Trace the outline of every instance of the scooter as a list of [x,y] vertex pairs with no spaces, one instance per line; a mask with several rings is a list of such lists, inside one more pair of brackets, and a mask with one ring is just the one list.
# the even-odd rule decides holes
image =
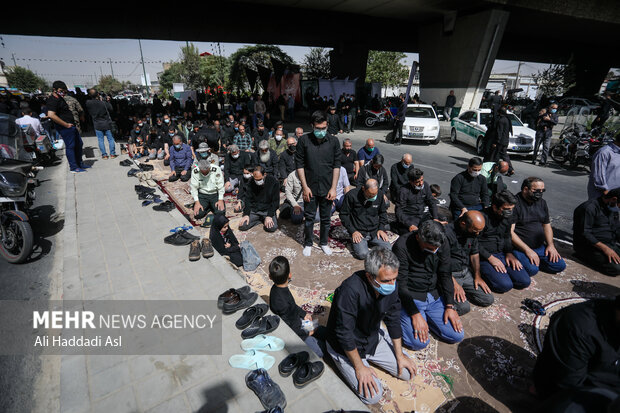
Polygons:
[[374,111],[369,109],[365,109],[364,113],[365,117],[364,122],[365,126],[370,128],[375,126],[376,124],[389,122],[394,118],[388,106],[384,106],[381,111]]
[[23,144],[25,151],[30,153],[33,159],[35,164],[49,165],[58,159],[55,153],[55,147],[50,139],[46,134],[38,136],[30,125],[21,126],[24,139]]

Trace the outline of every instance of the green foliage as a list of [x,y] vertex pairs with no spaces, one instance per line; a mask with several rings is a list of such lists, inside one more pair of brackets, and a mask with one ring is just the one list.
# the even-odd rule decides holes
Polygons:
[[366,82],[379,82],[385,87],[394,87],[406,83],[409,75],[409,71],[407,67],[402,61],[406,57],[405,53],[399,52],[378,51],[372,50],[368,54]]
[[198,50],[192,43],[187,47],[181,47],[180,61],[170,63],[170,67],[159,76],[159,82],[162,89],[168,92],[172,91],[173,87],[173,83],[184,83],[186,90],[192,90],[201,89],[208,86],[224,85],[228,78],[230,70],[230,62],[227,57],[213,55],[201,57]]
[[330,78],[331,76],[330,62],[329,51],[324,48],[311,48],[309,52],[304,56],[303,71],[305,77],[309,79]]
[[170,67],[162,73],[159,77],[159,82],[163,90],[170,91],[173,89],[173,83],[179,83],[183,82],[182,73],[183,68],[181,62],[171,62]]
[[238,90],[249,89],[249,85],[245,71],[245,67],[257,71],[256,64],[273,69],[270,58],[272,57],[287,65],[295,64],[294,60],[278,46],[272,45],[257,45],[253,46],[246,46],[239,49],[230,56],[231,65],[230,74],[230,86]]
[[230,60],[223,56],[210,55],[202,58],[200,64],[200,75],[203,85],[212,87],[220,85],[224,87],[229,78],[230,70]]
[[537,85],[539,90],[547,96],[561,96],[568,90],[575,85],[575,67],[571,64],[567,65],[552,64],[548,68],[538,72],[537,74],[533,75],[534,80]]
[[201,57],[198,48],[191,43],[187,46],[181,48],[180,59],[180,63],[182,67],[181,72],[181,76],[186,88],[190,90],[200,89],[203,85],[200,73],[200,65]]
[[47,81],[30,70],[19,66],[14,66],[6,71],[6,76],[9,86],[27,92],[34,92],[40,89],[44,91],[48,90],[49,88]]
[[98,91],[109,95],[115,95],[123,90],[123,84],[112,76],[110,75],[106,75],[99,78],[99,84],[95,86]]

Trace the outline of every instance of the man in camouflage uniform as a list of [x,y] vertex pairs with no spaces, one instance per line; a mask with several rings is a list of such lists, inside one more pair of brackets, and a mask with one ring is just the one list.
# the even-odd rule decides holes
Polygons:
[[82,132],[81,128],[80,121],[83,115],[84,111],[81,105],[75,97],[68,95],[66,95],[63,97],[69,107],[69,108],[73,115],[74,120],[74,124],[78,132]]
[[209,212],[214,212],[207,217],[202,225],[204,227],[209,227],[214,218],[213,214],[222,214],[225,212],[224,195],[224,181],[223,174],[218,164],[218,156],[212,155],[206,160],[200,160],[192,169],[190,184],[190,192],[195,202],[193,210],[195,219],[201,219],[206,216]]

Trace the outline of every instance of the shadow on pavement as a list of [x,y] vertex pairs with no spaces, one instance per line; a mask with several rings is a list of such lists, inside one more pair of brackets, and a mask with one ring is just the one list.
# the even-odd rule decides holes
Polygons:
[[462,396],[446,402],[435,411],[438,413],[469,413],[473,412],[480,413],[498,413],[498,410],[497,410],[484,401],[476,397]]
[[54,207],[50,205],[42,205],[29,210],[29,216],[33,230],[34,236],[33,250],[26,263],[34,262],[40,259],[44,256],[50,253],[52,247],[52,243],[49,239],[61,231],[64,226],[64,217],[57,215]]
[[234,393],[231,387],[227,382],[223,382],[211,387],[208,387],[202,390],[202,398],[207,401],[205,403],[198,411],[198,413],[216,412],[225,413],[229,411],[228,406],[224,404],[228,399],[232,399],[234,397]]

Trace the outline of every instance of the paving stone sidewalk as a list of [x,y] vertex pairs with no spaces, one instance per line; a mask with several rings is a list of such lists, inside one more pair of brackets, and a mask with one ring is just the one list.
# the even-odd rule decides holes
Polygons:
[[[88,137],[84,139],[85,147],[94,148],[93,167],[85,173],[75,174],[67,173],[64,239],[64,269],[62,288],[64,300],[215,300],[224,289],[246,285],[244,279],[219,255],[192,263],[188,261],[189,247],[180,247],[164,244],[163,239],[170,229],[188,223],[176,209],[172,213],[154,211],[151,206],[142,207],[133,188],[139,180],[125,176],[129,168],[119,166],[119,161],[128,157],[122,156],[114,160],[101,160],[95,137]],[[257,397],[246,386],[244,380],[247,370],[233,369],[227,364],[230,355],[242,353],[240,331],[233,326],[239,314],[223,317],[223,354],[214,356],[61,356],[60,411],[64,413],[103,412],[255,412],[264,411]],[[273,334],[283,339],[287,345],[283,351],[272,353],[277,363],[268,373],[286,394],[288,411],[297,413],[310,412],[324,412],[334,409],[368,411],[349,388],[328,367],[320,379],[302,389],[295,389],[291,378],[281,378],[277,371],[277,365],[287,354],[307,349],[306,345],[283,322]]]

